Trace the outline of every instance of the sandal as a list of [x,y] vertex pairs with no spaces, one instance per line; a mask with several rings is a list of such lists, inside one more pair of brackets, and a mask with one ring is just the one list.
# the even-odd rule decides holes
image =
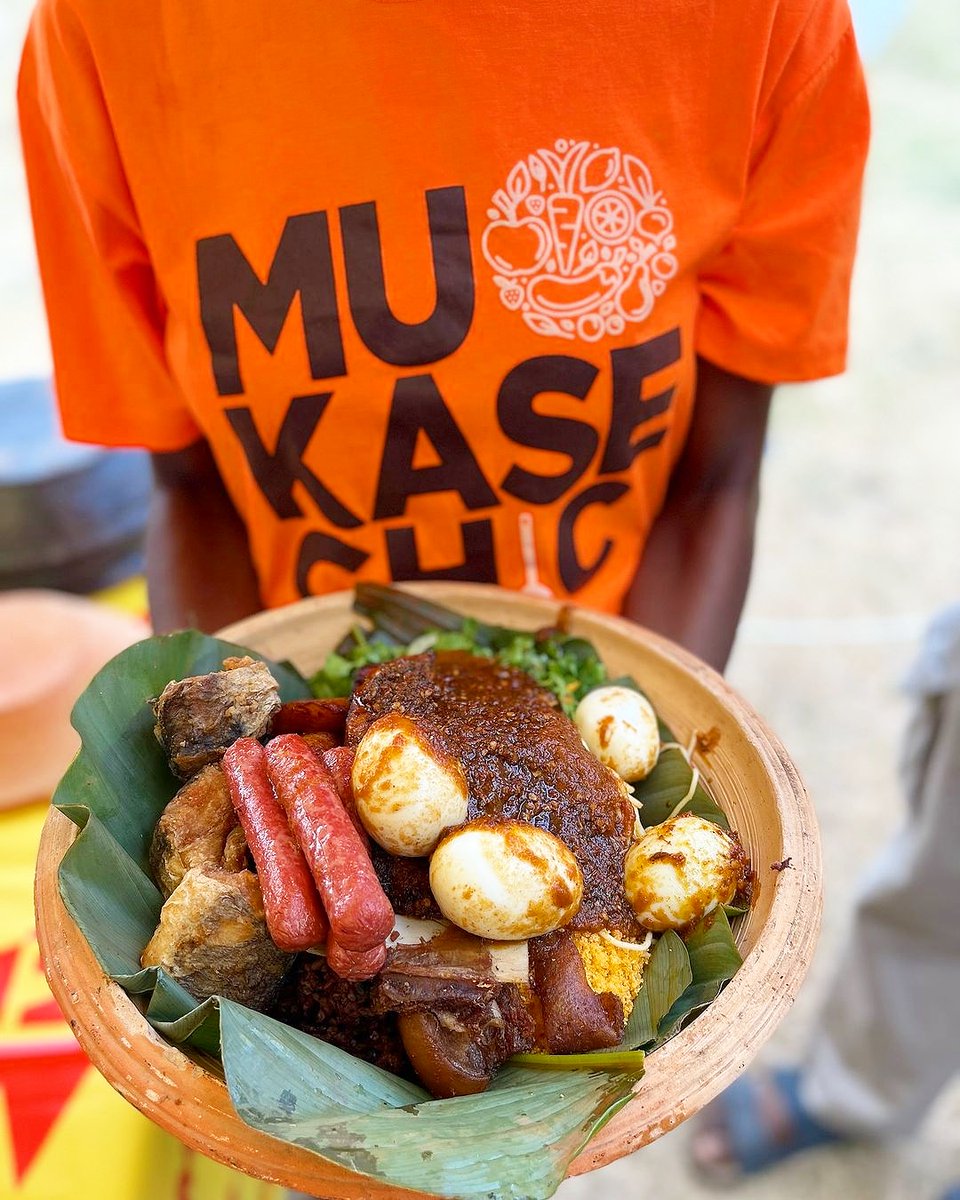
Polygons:
[[763,1171],[802,1151],[844,1140],[842,1136],[820,1125],[804,1108],[799,1099],[799,1072],[794,1069],[780,1069],[761,1075],[745,1075],[736,1081],[708,1106],[697,1120],[691,1146],[691,1163],[703,1181],[718,1186],[728,1186],[747,1176]]

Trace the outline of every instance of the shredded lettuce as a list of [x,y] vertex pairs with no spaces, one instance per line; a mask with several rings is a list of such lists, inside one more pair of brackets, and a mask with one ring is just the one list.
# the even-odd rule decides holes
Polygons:
[[594,647],[585,639],[550,630],[535,633],[485,626],[465,617],[457,630],[432,630],[421,634],[406,644],[395,643],[377,631],[369,634],[356,625],[347,641],[325,659],[323,667],[309,680],[312,691],[319,697],[347,696],[351,692],[358,673],[363,667],[430,650],[461,650],[486,658],[491,658],[524,671],[543,687],[554,694],[565,712],[571,716],[580,699],[589,691],[607,681],[607,672]]

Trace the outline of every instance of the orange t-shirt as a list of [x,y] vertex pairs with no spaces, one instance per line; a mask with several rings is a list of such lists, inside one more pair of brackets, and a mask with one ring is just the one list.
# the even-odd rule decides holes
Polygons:
[[843,369],[848,290],[868,125],[861,69],[844,0],[739,0],[738,4],[639,6],[616,0],[349,0],[328,4],[43,0],[31,26],[19,83],[24,146],[65,431],[76,439],[170,451],[206,437],[247,529],[265,600],[272,606],[367,579],[454,578],[544,587],[585,604],[616,611],[632,577],[690,424],[697,354],[743,376],[769,382],[814,378]]

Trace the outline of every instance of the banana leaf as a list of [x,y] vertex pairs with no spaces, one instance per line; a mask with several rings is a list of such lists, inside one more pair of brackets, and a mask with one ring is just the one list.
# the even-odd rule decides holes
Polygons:
[[[77,825],[79,833],[60,865],[59,886],[65,904],[106,973],[133,994],[161,1035],[218,1058],[234,1105],[242,1120],[351,1168],[398,1185],[471,1200],[492,1196],[539,1199],[553,1195],[573,1159],[597,1129],[627,1102],[642,1071],[581,1069],[565,1072],[509,1065],[484,1095],[437,1101],[412,1085],[243,1006],[216,997],[200,1005],[161,970],[141,970],[139,954],[156,927],[162,898],[148,875],[148,851],[153,825],[178,787],[153,732],[154,719],[149,702],[170,680],[217,669],[224,657],[250,651],[192,631],[140,642],[111,661],[94,679],[75,706],[72,719],[82,739],[82,749],[58,787],[53,802]],[[291,667],[270,663],[285,700],[309,697],[308,684]]]
[[[317,1151],[351,1169],[390,1180],[395,1184],[457,1197],[523,1197],[552,1195],[563,1178],[563,1166],[628,1099],[636,1076],[586,1070],[562,1073],[507,1066],[483,1095],[433,1101],[420,1088],[354,1058],[336,1048],[229,1001],[220,1000],[224,1069],[232,1098],[244,1120],[263,1131]],[[544,1144],[543,1136],[556,1136],[560,1144]],[[250,1071],[250,1062],[263,1063],[264,1070]]]
[[649,1045],[656,1041],[661,1022],[674,1003],[686,990],[693,980],[689,955],[682,939],[674,931],[667,931],[658,938],[644,969],[643,981],[625,1030],[622,1046],[632,1048]]
[[684,942],[690,960],[694,983],[725,982],[733,976],[742,964],[742,958],[735,944],[725,910],[721,907],[706,916],[685,935]]
[[[679,749],[662,750],[655,768],[644,779],[633,784],[634,797],[641,803],[640,820],[645,828],[661,823],[675,813],[692,782],[692,769]],[[682,813],[693,813],[728,830],[729,823],[724,813],[702,784],[698,783],[692,797],[682,808]]]
[[742,958],[735,944],[726,913],[721,906],[703,919],[686,934],[684,943],[689,959],[692,976],[689,986],[676,1000],[663,1019],[658,1030],[656,1045],[660,1045],[676,1033],[697,1013],[714,1000],[723,986],[736,972],[742,964]]

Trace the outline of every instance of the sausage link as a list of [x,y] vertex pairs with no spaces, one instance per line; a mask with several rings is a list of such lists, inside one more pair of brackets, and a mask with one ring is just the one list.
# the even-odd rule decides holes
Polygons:
[[385,964],[387,956],[386,944],[381,943],[367,951],[353,951],[345,948],[331,936],[326,941],[326,959],[329,969],[342,978],[352,981],[362,981],[370,979],[377,975]]
[[394,913],[376,875],[368,853],[338,795],[329,770],[296,733],[275,737],[266,748],[268,773],[302,849],[322,899],[332,934],[344,949],[366,952],[383,942],[394,926]]
[[272,729],[274,734],[328,732],[342,740],[345,726],[348,703],[346,699],[333,698],[292,701],[282,704],[274,719]]
[[351,776],[353,760],[355,755],[354,747],[342,746],[324,749],[321,756],[334,781],[338,793],[346,808],[353,800]]
[[338,795],[350,817],[365,847],[369,850],[370,842],[369,836],[361,821],[357,808],[352,785],[352,768],[355,752],[352,747],[338,746],[324,751],[320,757],[332,776]]
[[260,743],[250,738],[240,738],[228,748],[223,757],[223,767],[231,797],[256,867],[264,904],[265,919],[271,938],[280,949],[294,952],[322,944],[327,933],[327,922],[320,898],[307,864],[269,780],[265,752]]

